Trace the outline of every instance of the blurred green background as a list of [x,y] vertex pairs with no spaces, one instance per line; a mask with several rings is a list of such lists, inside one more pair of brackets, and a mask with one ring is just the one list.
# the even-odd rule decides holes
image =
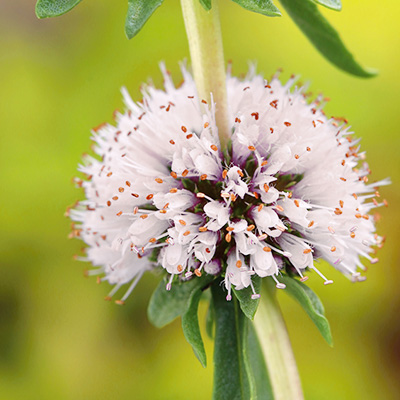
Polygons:
[[[0,5],[0,174],[1,178],[0,221],[0,399],[155,399],[209,399],[212,386],[212,341],[205,339],[210,367],[203,369],[184,340],[178,321],[158,332],[146,320],[146,304],[158,278],[151,275],[144,278],[124,308],[102,300],[109,290],[108,284],[96,285],[94,278],[82,278],[86,265],[72,260],[83,244],[67,239],[70,222],[63,216],[66,206],[83,195],[70,183],[82,153],[89,149],[90,129],[105,121],[112,121],[112,110],[123,107],[119,88],[125,85],[138,100],[140,83],[151,77],[158,86],[162,80],[157,64],[164,59],[177,84],[181,79],[177,62],[189,56],[178,0],[166,0],[137,37],[130,42],[125,38],[123,28],[127,1],[84,1],[72,12],[57,19],[38,21],[34,14],[34,0],[1,0]],[[286,14],[279,18],[267,18],[245,11],[231,1],[221,0],[222,22],[226,59],[232,59],[234,74],[246,73],[248,60],[257,60],[258,68],[268,78],[279,66],[284,68],[284,78],[295,72],[311,82],[311,91],[322,92],[332,99],[326,108],[328,115],[346,116],[361,140],[375,179],[391,176],[394,184],[381,190],[391,206],[378,212],[383,216],[377,231],[387,235],[387,243],[379,255],[381,262],[370,267],[366,283],[354,285],[331,268],[323,269],[336,284],[325,288],[316,277],[309,283],[324,302],[335,340],[334,349],[327,346],[309,319],[284,292],[280,295],[307,399],[400,399],[400,334],[399,247],[396,243],[400,224],[398,209],[400,192],[397,183],[400,177],[399,93],[400,41],[399,16],[400,4],[394,0],[377,3],[373,0],[344,0],[343,12],[323,11],[338,29],[348,45],[362,63],[380,69],[380,76],[370,80],[354,78],[335,69],[322,58],[299,32]]]

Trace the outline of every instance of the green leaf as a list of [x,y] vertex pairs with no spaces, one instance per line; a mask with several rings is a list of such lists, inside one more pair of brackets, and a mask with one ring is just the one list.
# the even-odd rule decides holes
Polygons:
[[211,10],[212,7],[211,0],[199,0],[201,5],[208,11]]
[[189,302],[189,307],[187,311],[182,315],[182,327],[184,335],[189,344],[191,345],[196,356],[204,368],[206,366],[206,355],[202,338],[199,326],[198,317],[198,307],[199,303],[202,293],[201,289],[192,292]]
[[293,20],[319,51],[332,63],[343,70],[351,74],[361,77],[371,77],[377,74],[375,70],[364,68],[358,64],[351,53],[347,50],[338,33],[320,13],[316,5],[308,0],[279,0]]
[[253,12],[259,13],[263,15],[270,16],[270,17],[281,16],[279,9],[273,4],[272,0],[231,0],[233,1],[241,6],[246,9]]
[[234,296],[231,302],[226,301],[223,291],[216,281],[211,288],[214,303],[216,326],[214,356],[214,379],[213,400],[250,400],[256,398],[255,389],[255,385],[249,369],[247,354],[247,337],[248,331],[247,326],[248,320],[240,308],[237,300]]
[[336,11],[340,11],[342,9],[342,5],[340,0],[308,0],[313,2],[320,5],[325,7]]
[[44,18],[53,17],[62,15],[66,13],[76,6],[82,0],[38,0],[35,8],[36,16],[41,19]]
[[147,312],[149,320],[155,327],[160,328],[168,324],[178,317],[184,314],[190,306],[190,301],[191,297],[195,291],[204,289],[214,278],[212,275],[204,275],[201,277],[196,277],[187,282],[184,282],[173,284],[170,291],[166,291],[165,282],[161,281],[159,285],[154,292],[150,300]]
[[[253,320],[259,303],[260,299],[252,299],[251,297],[253,293],[251,287],[248,287],[241,290],[237,290],[233,288],[233,292],[238,300],[239,300],[240,306],[244,314],[251,320]],[[261,278],[255,274],[252,279],[253,285],[256,293],[260,293],[261,287]]]
[[213,302],[212,297],[209,302],[209,305],[206,316],[206,332],[210,339],[213,339],[214,337],[215,314]]
[[163,0],[128,0],[128,10],[125,25],[125,31],[128,38],[129,39],[133,38],[142,28],[149,18],[158,7],[162,4]]
[[263,354],[256,332],[252,323],[249,323],[248,326],[249,331],[248,334],[248,340],[247,351],[249,363],[256,386],[257,400],[273,400],[273,394],[271,385],[268,373]]
[[312,320],[324,338],[330,346],[333,346],[332,336],[329,323],[324,314],[325,311],[323,305],[317,295],[306,285],[294,279],[287,276],[281,276],[280,279],[286,286],[285,291],[295,298],[303,308]]

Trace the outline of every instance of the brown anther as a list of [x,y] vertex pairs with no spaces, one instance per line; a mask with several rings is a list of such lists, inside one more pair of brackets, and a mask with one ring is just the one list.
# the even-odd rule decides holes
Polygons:
[[107,237],[106,235],[101,235],[101,238],[105,241]]
[[170,144],[175,145],[175,141],[171,139],[169,142]]
[[120,211],[115,215],[120,216],[121,216],[123,212],[121,211]]
[[310,147],[306,147],[306,151],[310,152],[311,150],[311,148]]
[[151,200],[154,196],[153,194],[150,194],[147,196],[146,197],[147,200]]
[[291,124],[290,122],[284,122],[284,125],[288,127],[292,125]]
[[290,200],[293,196],[293,192],[289,191],[288,194],[288,198],[290,198]]
[[315,129],[316,125],[316,124],[314,120],[313,119],[312,123]]
[[163,181],[161,178],[155,178],[155,181],[160,184],[164,182]]
[[263,251],[267,252],[271,252],[271,248],[267,246],[265,246],[264,248],[263,246]]
[[200,101],[204,104],[207,104],[207,101],[203,99]]
[[373,197],[372,201],[375,206],[378,206],[378,203],[376,199],[374,198]]
[[346,182],[346,178],[342,177],[339,178],[343,181]]
[[191,233],[189,230],[185,232],[184,231],[183,236],[187,236]]
[[111,175],[114,173],[110,172],[108,174],[107,172],[107,177],[113,176]]
[[112,200],[117,201],[118,200],[118,196],[114,196],[113,195]]
[[237,198],[235,194],[231,193],[230,197],[232,202],[235,202]]
[[120,305],[125,305],[125,302],[121,300],[115,300],[115,304]]
[[351,238],[355,238],[355,236],[356,236],[354,232],[351,232],[350,235]]
[[379,198],[380,196],[380,195],[379,191],[375,191],[375,196]]
[[180,272],[184,271],[183,270],[183,269],[182,265],[178,265],[177,267],[177,271]]
[[135,208],[134,206],[133,213],[135,215],[136,215],[139,209],[137,206]]
[[276,110],[277,108],[277,104],[278,100],[275,100],[269,103],[271,107],[275,108]]
[[353,193],[352,196],[357,200],[358,197],[356,193]]
[[173,171],[172,170],[170,174],[175,180],[177,177],[177,173]]
[[311,221],[310,222],[308,225],[309,228],[313,226],[314,225],[314,221],[313,220]]
[[243,177],[244,176],[243,172],[239,169],[238,168],[237,172],[240,177]]
[[119,189],[118,189],[120,193],[123,193],[124,192],[124,188],[123,187],[119,187]]
[[255,119],[256,120],[260,119],[259,118],[259,113],[257,112],[253,112],[255,113],[251,113],[251,117],[252,115]]
[[253,146],[248,146],[248,148],[250,151],[254,151],[257,149]]
[[154,237],[150,239],[149,242],[150,243],[155,243],[157,241],[156,238],[155,239]]
[[107,206],[111,206],[111,201],[107,201]]
[[234,230],[234,228],[232,227],[228,227],[225,229],[229,232],[235,231]]
[[312,252],[312,250],[310,249],[305,249],[303,252],[303,254],[308,254]]
[[136,198],[140,197],[139,196],[139,195],[135,193],[131,193],[132,196]]
[[262,204],[260,204],[257,209],[259,213],[260,211],[261,213],[262,208],[263,210],[264,205]]
[[284,210],[284,208],[282,206],[278,205],[276,205],[276,209],[279,211],[283,212]]
[[225,235],[225,239],[229,244],[231,241],[232,237],[230,233],[228,233]]
[[163,209],[167,209],[169,205],[169,203],[166,203],[163,207]]
[[268,163],[267,159],[266,161],[265,159],[261,164],[262,167],[267,165]]
[[105,296],[104,300],[106,301],[110,301],[113,299],[109,296]]
[[181,130],[185,133],[187,132],[187,128],[185,126],[181,126]]
[[148,218],[148,214],[144,214],[139,217],[144,220],[144,219]]
[[369,215],[365,215],[367,214],[363,215],[362,214],[362,218],[367,219],[365,220],[369,220]]
[[207,227],[203,226],[198,228],[200,232],[206,232],[207,231]]
[[208,247],[205,249],[206,253],[210,254],[211,252],[211,251]]
[[178,189],[176,188],[172,188],[172,190],[171,188],[169,192],[172,193],[177,193]]
[[363,216],[359,213],[356,213],[355,216],[355,217],[359,219]]
[[344,203],[343,200],[339,200],[340,207],[343,208],[344,207]]
[[214,144],[213,144],[209,147],[214,151],[218,151],[218,147]]
[[197,277],[201,277],[202,275],[200,270],[196,268],[194,271],[194,272]]
[[203,181],[207,179],[207,174],[202,174],[200,177],[201,180]]
[[226,179],[227,174],[228,172],[228,170],[224,170],[222,173],[222,178],[225,179]]
[[209,125],[209,123],[207,122],[205,123],[204,124],[204,128],[207,128]]
[[270,133],[273,134],[274,132],[274,130],[271,126],[270,128]]
[[189,171],[186,169],[182,172],[182,176],[185,177],[188,175]]
[[235,123],[241,123],[241,121],[237,116],[235,119]]
[[259,197],[259,193],[258,193],[254,191],[253,194],[254,196],[258,201]]
[[251,231],[256,228],[255,227],[255,226],[256,225],[252,224],[247,227],[247,231]]
[[242,266],[242,261],[241,260],[237,260],[236,265],[237,268],[241,268]]
[[341,215],[342,213],[342,212],[339,208],[335,208],[334,214],[335,213],[337,215]]
[[330,252],[335,252],[336,251],[336,247],[334,246],[332,246],[330,250],[332,251]]
[[300,207],[300,204],[298,200],[296,199],[295,198],[294,202],[296,206],[296,207]]
[[186,139],[191,139],[193,136],[193,134],[188,134],[186,137]]
[[294,159],[299,159],[299,155],[297,154],[296,153],[294,157],[296,158]]
[[125,182],[128,187],[132,186],[130,185],[132,184],[128,181]]
[[364,183],[367,183],[368,181],[368,177],[366,176],[365,175],[362,179]]
[[184,220],[180,219],[179,222],[181,225],[186,226],[186,222]]
[[383,203],[385,207],[388,207],[388,203],[386,199],[383,199]]
[[167,212],[167,211],[163,209],[159,211],[161,212],[159,213],[166,214]]
[[345,160],[343,159],[341,163],[342,166],[346,165],[345,164]]
[[269,186],[266,182],[263,186],[265,192],[268,193],[269,189],[271,188]]

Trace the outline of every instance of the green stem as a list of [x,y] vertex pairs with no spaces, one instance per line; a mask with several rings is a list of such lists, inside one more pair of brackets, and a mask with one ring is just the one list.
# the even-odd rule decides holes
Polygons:
[[300,400],[304,399],[302,391],[301,384],[294,356],[284,320],[278,303],[276,297],[276,290],[274,286],[268,283],[264,288],[256,315],[255,320],[255,326],[267,366],[275,400]]
[[181,0],[181,4],[189,45],[195,83],[200,97],[210,103],[211,99],[210,92],[213,96],[213,100],[216,104],[216,121],[222,150],[226,149],[230,134],[227,100],[226,85],[226,74],[224,60],[222,39],[217,0],[212,0],[212,7],[210,11],[206,11],[201,5],[199,0]]

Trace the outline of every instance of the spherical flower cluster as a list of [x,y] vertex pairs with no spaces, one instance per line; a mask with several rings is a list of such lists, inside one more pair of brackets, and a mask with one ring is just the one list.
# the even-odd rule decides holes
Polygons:
[[[144,89],[142,102],[136,103],[123,91],[127,112],[116,115],[116,126],[106,124],[93,132],[95,158],[86,154],[80,169],[88,179],[76,181],[85,189],[86,199],[69,212],[75,222],[74,235],[83,239],[88,246],[85,259],[99,268],[90,272],[104,274],[100,279],[115,285],[109,298],[124,284],[132,282],[119,304],[126,299],[144,272],[162,266],[168,275],[167,290],[177,280],[195,279],[203,274],[222,275],[230,301],[232,285],[237,290],[252,286],[252,275],[275,279],[278,288],[284,288],[278,277],[284,271],[298,274],[302,281],[306,280],[305,271],[315,270],[327,284],[332,283],[313,265],[317,259],[324,259],[355,281],[364,280],[359,271],[364,269],[360,256],[375,264],[372,246],[381,246],[382,240],[376,233],[370,211],[379,205],[377,187],[388,182],[368,183],[369,170],[358,144],[343,121],[327,118],[322,110],[324,101],[320,98],[309,102],[302,88],[294,87],[295,77],[283,85],[276,76],[269,83],[252,71],[242,80],[228,75],[227,82],[229,116],[232,129],[228,150],[221,150],[215,118],[215,106],[198,97],[194,81],[186,69],[182,68],[184,81],[177,89],[164,69],[165,91],[149,86]],[[253,298],[260,296],[253,290]]]

